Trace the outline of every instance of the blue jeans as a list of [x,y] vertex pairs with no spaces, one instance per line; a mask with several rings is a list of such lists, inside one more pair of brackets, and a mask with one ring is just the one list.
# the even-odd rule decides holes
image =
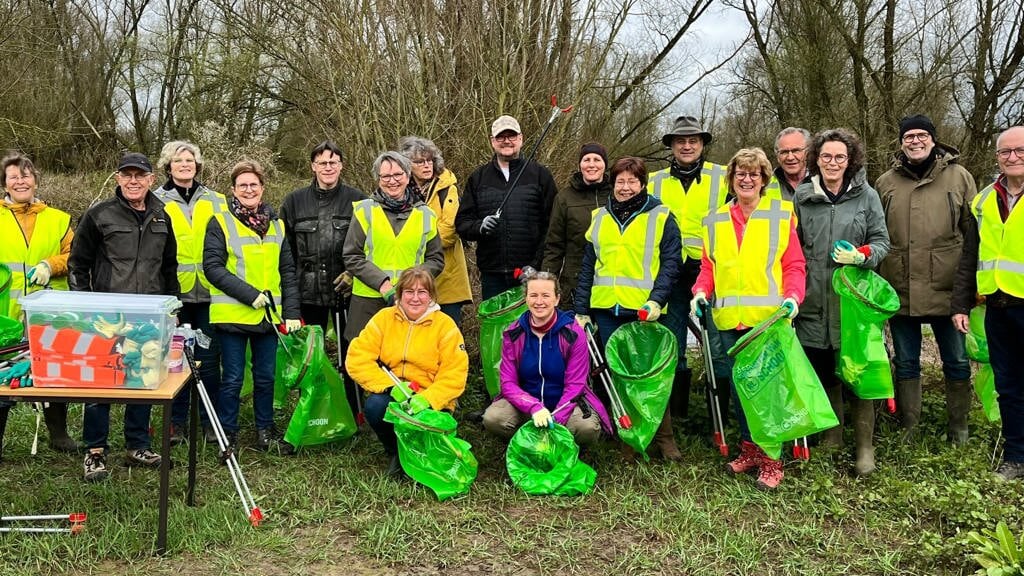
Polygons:
[[[209,303],[184,303],[178,314],[179,324],[189,323],[194,330],[200,330],[211,339],[210,347],[205,349],[197,345],[194,346],[194,356],[196,361],[201,363],[199,375],[216,411],[221,383],[220,350],[219,341],[209,322]],[[191,390],[191,386],[187,386],[181,390],[174,400],[171,413],[171,421],[177,429],[184,428],[189,409]],[[204,406],[200,402],[200,415],[203,426],[207,426],[210,422]]]
[[[737,393],[736,385],[731,376],[732,363],[733,359],[727,357],[728,361],[730,389],[730,397],[739,432],[742,440],[752,441],[749,429],[742,406]],[[749,329],[739,330],[732,329],[718,332],[719,336],[720,342],[727,350],[736,344],[739,339],[750,330]],[[724,382],[718,375],[719,370],[716,367],[715,373],[717,382]]]
[[[149,431],[151,405],[145,404],[127,404],[125,408],[124,427],[125,446],[127,450],[151,449]],[[84,408],[83,439],[87,448],[109,448],[108,441],[110,422],[110,404],[86,403]]]
[[1002,432],[1005,439],[1004,450],[1004,461],[1011,462],[1024,463],[1024,364],[1017,355],[1020,351],[1019,340],[1024,332],[1024,307],[997,308],[989,306],[986,311],[985,326],[1000,411],[1002,418]]
[[920,359],[922,335],[921,326],[926,323],[931,325],[942,361],[944,374],[947,381],[969,381],[971,374],[970,364],[966,355],[964,334],[956,330],[948,316],[936,316],[916,317],[896,315],[889,320],[895,353],[895,377],[900,380],[919,378],[921,373]]
[[256,429],[264,429],[273,427],[273,399],[276,363],[277,338],[273,333],[254,335],[248,335],[219,331],[223,375],[218,406],[220,422],[226,433],[237,433],[240,395],[244,377],[247,345],[251,347],[251,368],[253,383],[253,410]]
[[389,403],[393,401],[389,393],[372,393],[366,399],[364,405],[364,413],[367,422],[376,435],[383,446],[386,454],[393,455],[397,453],[397,438],[392,424],[383,420]]
[[457,327],[461,332],[462,310],[464,303],[452,303],[450,304],[440,304],[441,312],[442,312],[454,320]]
[[513,278],[510,274],[483,272],[480,273],[482,299],[485,300],[494,297],[511,288],[521,285],[518,279]]

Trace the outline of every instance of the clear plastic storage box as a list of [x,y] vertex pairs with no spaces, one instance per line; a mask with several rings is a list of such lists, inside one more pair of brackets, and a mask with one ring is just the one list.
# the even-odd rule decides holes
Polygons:
[[167,376],[169,346],[176,323],[175,313],[182,303],[173,296],[44,290],[19,298],[27,319],[33,384],[42,387],[109,388],[133,388],[156,389]]

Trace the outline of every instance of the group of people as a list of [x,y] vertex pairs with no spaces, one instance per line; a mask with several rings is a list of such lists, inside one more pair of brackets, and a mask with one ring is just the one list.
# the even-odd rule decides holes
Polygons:
[[[921,412],[921,326],[930,323],[943,358],[950,442],[965,443],[972,391],[963,335],[977,294],[987,297],[986,321],[1006,443],[1000,478],[1024,477],[1021,368],[1011,360],[1010,340],[1024,324],[1024,256],[1019,254],[1024,227],[1014,208],[1024,186],[1024,127],[1009,128],[996,142],[1000,176],[980,193],[954,147],[939,142],[931,119],[915,114],[902,119],[892,165],[871,187],[866,178],[864,146],[846,129],[784,129],[775,140],[776,169],[761,148],[741,148],[724,167],[707,160],[713,137],[693,116],[677,117],[662,141],[672,154],[668,168],[649,173],[642,158],[624,157],[611,162],[605,147],[593,142],[580,147],[578,168],[560,192],[549,169],[521,154],[524,136],[517,119],[502,115],[491,124],[492,159],[471,173],[462,191],[433,141],[407,136],[373,162],[377,188],[369,195],[342,183],[343,151],[327,140],[310,152],[312,182],[286,196],[279,213],[263,201],[265,173],[256,161],[240,161],[231,171],[231,195],[214,193],[199,182],[203,162],[198,146],[181,140],[165,145],[158,164],[168,180],[151,193],[157,177],[144,154],[127,153],[117,166],[115,195],[87,210],[72,233],[69,216],[34,198],[39,174],[23,154],[3,160],[5,199],[0,215],[18,223],[3,227],[0,257],[14,272],[12,315],[19,295],[41,287],[178,296],[184,305],[178,319],[214,336],[211,348],[196,350],[203,378],[231,444],[237,443],[240,390],[250,348],[256,448],[292,451],[274,428],[272,400],[277,329],[293,332],[306,322],[337,330],[353,409],[360,405],[390,459],[389,472],[400,475],[395,434],[383,416],[394,399],[411,410],[453,410],[466,387],[469,366],[461,326],[462,306],[472,302],[464,242],[474,242],[484,300],[523,284],[527,309],[503,334],[499,392],[480,415],[485,429],[506,439],[521,425],[565,424],[582,446],[614,433],[606,410],[590,386],[587,331],[605,339],[627,321],[661,322],[676,335],[680,351],[670,399],[653,444],[666,460],[681,460],[672,420],[688,417],[692,376],[685,354],[690,315],[705,318],[724,413],[731,403],[741,438],[739,456],[726,465],[729,473],[757,473],[757,486],[772,490],[783,478],[782,464],[753,444],[731,378],[731,360],[724,351],[781,308],[788,315],[841,424],[844,420],[844,387],[835,374],[840,345],[839,304],[830,282],[840,265],[875,269],[898,291],[901,308],[890,323],[895,353],[896,393],[904,439],[911,440]],[[109,405],[86,405],[84,474],[87,481],[105,478]],[[850,397],[858,476],[873,472],[875,401]],[[154,467],[162,458],[150,449],[147,406],[125,411],[127,462]],[[52,445],[67,451],[78,447],[66,434],[66,407],[54,406],[45,412]],[[174,402],[173,440],[184,441],[188,391]],[[843,443],[843,426],[822,433],[820,443],[837,447]],[[9,408],[0,406],[0,438]],[[539,270],[519,279],[517,271],[527,266]],[[213,437],[208,415],[202,414],[206,436]]]

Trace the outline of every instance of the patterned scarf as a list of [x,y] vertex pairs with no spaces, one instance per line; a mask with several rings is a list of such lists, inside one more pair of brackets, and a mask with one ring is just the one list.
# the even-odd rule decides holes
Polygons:
[[373,199],[379,203],[385,211],[396,213],[402,213],[411,211],[412,207],[418,200],[417,194],[411,186],[406,188],[405,193],[402,198],[394,199],[379,189],[373,193]]
[[645,206],[648,199],[648,195],[646,191],[642,191],[631,198],[621,202],[617,200],[613,196],[609,198],[609,206],[610,210],[620,224],[624,224],[633,214],[637,212]]
[[262,238],[264,238],[269,228],[270,216],[270,209],[268,205],[261,202],[255,210],[251,210],[241,205],[237,198],[232,197],[231,204],[231,213]]

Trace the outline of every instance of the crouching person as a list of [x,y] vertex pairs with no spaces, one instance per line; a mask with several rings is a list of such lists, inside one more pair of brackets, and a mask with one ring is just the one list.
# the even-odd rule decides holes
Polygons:
[[559,288],[557,277],[549,272],[535,272],[525,277],[527,311],[504,332],[500,370],[500,393],[484,413],[483,422],[487,431],[509,440],[520,426],[530,420],[538,427],[550,426],[554,421],[567,427],[579,445],[586,446],[599,440],[602,430],[611,433],[611,425],[605,408],[587,384],[589,369],[589,353],[585,335],[571,312],[558,310]]
[[450,317],[440,312],[433,277],[425,267],[417,266],[403,271],[397,280],[395,304],[378,311],[350,344],[346,360],[346,369],[354,381],[369,394],[364,405],[366,419],[382,444],[389,459],[388,475],[397,477],[403,475],[397,454],[397,438],[392,424],[383,420],[388,406],[394,400],[405,401],[403,394],[383,368],[390,370],[397,378],[408,383],[415,393],[408,401],[409,411],[414,414],[429,409],[452,411],[465,388],[468,371],[468,359],[462,334]]

